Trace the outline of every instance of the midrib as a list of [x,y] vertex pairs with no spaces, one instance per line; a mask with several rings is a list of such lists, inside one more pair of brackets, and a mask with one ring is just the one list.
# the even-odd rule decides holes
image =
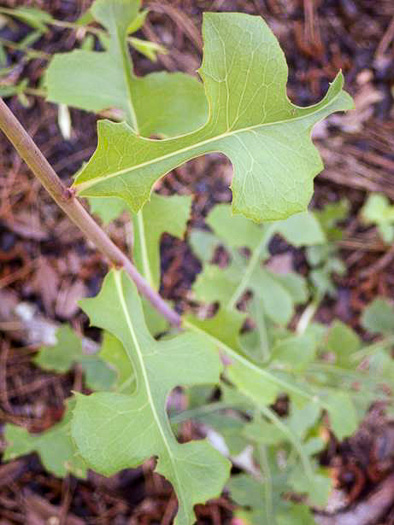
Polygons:
[[[78,184],[78,178],[75,184],[79,192],[84,191],[90,187],[115,177],[138,170],[145,167],[156,164],[181,154],[189,152],[223,139],[246,132],[256,130],[262,128],[266,128],[294,122],[308,118],[320,112],[324,106],[318,108],[313,112],[293,118],[264,124],[259,124],[231,131],[227,131],[219,135],[216,135],[205,140],[195,143],[161,156],[133,166],[125,168],[103,176],[96,177]],[[141,139],[153,143],[162,143],[173,141],[180,137],[164,139],[159,141],[145,138]],[[189,134],[190,141],[194,135],[204,134],[205,127],[209,125],[209,121],[204,127]],[[337,99],[341,92],[339,92],[324,108],[325,109]],[[189,135],[183,135],[182,137],[187,137]]]
[[301,396],[311,401],[315,399],[313,395],[309,394],[279,378],[259,367],[252,362],[245,358],[230,347],[212,335],[195,325],[190,321],[184,320],[183,325],[189,328],[193,331],[210,339],[215,345],[219,347],[232,358],[246,367],[256,372],[278,386],[290,391],[292,391],[296,394]]
[[129,313],[123,291],[121,280],[121,273],[115,270],[114,274],[117,292],[119,297],[120,302],[126,321],[136,352],[143,378],[145,388],[153,417],[155,421],[163,442],[168,454],[177,483],[177,494],[180,501],[184,498],[179,496],[180,491],[182,495],[182,486],[178,477],[171,448],[161,424],[154,402],[145,365],[143,356]]

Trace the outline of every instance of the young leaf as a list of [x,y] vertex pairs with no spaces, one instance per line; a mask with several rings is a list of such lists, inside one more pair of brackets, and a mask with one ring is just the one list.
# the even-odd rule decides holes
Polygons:
[[336,357],[336,364],[341,367],[354,366],[351,357],[353,353],[360,349],[361,345],[360,337],[349,327],[340,321],[336,320],[332,325],[329,332],[327,342],[327,350],[334,353]]
[[69,403],[65,414],[62,421],[41,434],[31,434],[24,428],[10,424],[5,424],[4,434],[4,438],[7,444],[3,458],[6,461],[34,452],[38,453],[45,468],[50,472],[59,477],[63,477],[70,473],[80,478],[86,478],[86,465],[82,459],[78,454],[70,436],[70,422],[71,418],[72,404]]
[[305,212],[294,215],[286,220],[279,222],[276,226],[278,234],[279,233],[291,244],[297,247],[318,245],[326,242],[326,237],[321,227],[319,222],[312,212]]
[[205,441],[192,442],[185,444],[178,443],[170,428],[166,411],[166,400],[171,390],[177,386],[214,383],[218,382],[221,368],[218,356],[212,347],[197,335],[186,333],[169,340],[158,342],[153,339],[146,327],[138,294],[134,284],[124,272],[111,271],[106,278],[100,293],[96,298],[82,301],[82,307],[94,324],[108,331],[122,343],[132,364],[136,379],[136,389],[132,395],[113,393],[96,393],[89,396],[78,395],[72,425],[72,435],[83,457],[97,472],[110,475],[124,468],[136,467],[152,456],[158,457],[156,470],[171,482],[178,497],[179,509],[176,523],[184,525],[194,523],[193,506],[215,496],[220,493],[229,473],[229,462]]
[[[141,78],[134,75],[127,45],[127,37],[130,25],[137,19],[140,0],[96,0],[91,9],[94,18],[109,31],[108,48],[102,52],[79,50],[55,55],[46,71],[47,100],[54,102],[61,103],[90,111],[98,112],[110,108],[119,108],[135,131],[145,136],[149,136],[153,134],[172,135],[183,133],[196,129],[206,121],[206,102],[201,84],[193,77],[180,73],[153,73]],[[115,145],[112,149],[112,156],[116,151],[121,152]]]
[[260,242],[263,232],[262,228],[256,224],[242,216],[232,216],[230,204],[217,204],[207,217],[206,222],[220,239],[222,239],[230,248],[238,248],[247,247],[252,251],[256,249]]
[[313,505],[323,506],[327,504],[328,497],[332,489],[332,482],[329,476],[321,468],[321,472],[315,473],[312,478],[306,477],[300,466],[297,466],[293,471],[289,477],[289,483],[296,492],[307,494],[309,502]]
[[305,335],[294,335],[281,340],[276,343],[272,350],[272,360],[274,367],[276,365],[281,368],[288,368],[291,370],[303,370],[314,360],[316,352],[315,344],[312,337]]
[[45,370],[63,373],[70,371],[75,364],[80,363],[85,373],[85,382],[88,387],[95,390],[109,389],[113,384],[115,377],[114,371],[107,367],[103,361],[96,355],[84,355],[82,351],[82,341],[73,331],[68,325],[63,325],[56,331],[57,345],[49,347],[42,347],[33,361],[38,366]]
[[80,196],[117,196],[125,199],[136,213],[149,198],[153,184],[169,171],[191,159],[207,153],[222,152],[232,161],[235,172],[233,183],[233,213],[244,215],[256,221],[284,219],[297,212],[305,211],[312,193],[312,179],[323,168],[320,157],[310,138],[310,132],[314,124],[333,112],[352,108],[351,98],[342,90],[343,76],[339,74],[320,103],[308,108],[300,108],[290,102],[286,94],[287,67],[283,54],[275,37],[261,18],[237,13],[210,13],[205,15],[203,24],[204,58],[200,73],[203,79],[210,109],[208,122],[201,129],[178,138],[158,141],[145,139],[134,134],[127,125],[101,121],[98,126],[98,150],[77,178],[74,185]]
[[389,335],[394,334],[394,307],[384,298],[377,298],[364,310],[361,322],[363,327],[371,333],[374,334],[380,334]]
[[390,205],[389,199],[383,194],[370,194],[361,212],[363,220],[367,224],[376,224],[383,239],[387,243],[391,243],[394,239],[394,205]]
[[113,388],[118,392],[120,392],[132,394],[135,389],[135,382],[136,380],[133,367],[125,349],[121,342],[109,332],[105,331],[103,336],[103,340],[99,355],[100,358],[111,366],[116,371],[117,377]]
[[133,218],[134,229],[135,263],[140,272],[144,275],[152,287],[158,290],[160,283],[160,241],[163,234],[168,233],[181,239],[185,233],[187,223],[190,217],[192,197],[183,195],[164,196],[154,193],[149,201],[144,208],[140,221],[136,215]]
[[353,434],[358,429],[359,419],[350,395],[346,392],[339,391],[329,395],[325,400],[325,405],[329,415],[332,429],[337,438],[341,440]]

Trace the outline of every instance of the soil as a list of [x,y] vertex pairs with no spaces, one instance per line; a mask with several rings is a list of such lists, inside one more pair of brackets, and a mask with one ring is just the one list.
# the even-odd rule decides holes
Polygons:
[[[137,74],[164,69],[195,74],[203,54],[200,30],[203,11],[236,11],[262,15],[280,40],[289,64],[289,97],[301,106],[319,101],[338,70],[344,70],[347,90],[355,97],[357,109],[344,118],[332,117],[318,129],[315,138],[325,162],[325,170],[316,180],[313,206],[318,207],[345,197],[351,202],[351,213],[339,249],[348,271],[336,279],[338,298],[325,300],[317,315],[320,321],[328,323],[338,317],[363,333],[358,321],[365,305],[379,295],[394,298],[394,249],[383,244],[374,228],[365,228],[358,214],[368,191],[379,191],[394,199],[394,134],[392,89],[394,80],[394,6],[391,0],[317,0],[166,0],[144,2],[151,11],[140,36],[164,44],[170,52],[154,63],[134,53]],[[75,304],[80,297],[96,295],[107,267],[104,261],[60,212],[3,136],[0,141],[0,428],[7,422],[23,424],[38,433],[62,418],[64,400],[72,390],[83,389],[80,369],[65,375],[47,374],[30,363],[38,345],[5,316],[15,304],[28,303],[47,323],[71,323],[75,330],[95,339],[98,333],[86,327],[86,319]],[[107,478],[91,473],[86,482],[70,477],[63,480],[47,474],[34,454],[9,463],[0,463],[0,524],[82,523],[101,524],[171,524],[177,503],[168,484],[152,472],[154,463]],[[345,510],[350,511],[365,502],[367,523],[394,524],[393,495],[379,517],[368,506],[371,497],[393,478],[393,427],[380,405],[375,405],[357,434],[343,443],[333,442],[322,461],[331,468],[338,487],[346,492]],[[72,138],[66,141],[59,130],[57,108],[36,96],[28,96],[29,107],[23,107],[15,96],[7,102],[66,184],[96,146],[95,116],[72,109]],[[231,165],[220,155],[211,155],[188,163],[165,177],[158,190],[168,194],[176,192],[195,195],[190,228],[204,225],[204,217],[216,202],[230,202]],[[165,234],[162,241],[162,295],[182,311],[192,306],[189,290],[201,267],[186,243]],[[87,0],[1,0],[1,7],[32,6],[46,9],[59,20],[74,20],[92,3]],[[21,52],[7,49],[8,66],[12,66],[10,82],[28,78],[32,87],[38,87],[47,60],[39,58],[25,64]],[[49,54],[78,47],[79,33],[54,26],[33,47]],[[198,524],[232,524],[232,503],[227,495],[197,508]],[[31,30],[17,21],[0,27],[0,37],[18,42]],[[127,250],[122,219],[107,228],[113,239]],[[279,238],[270,248],[274,256],[289,249]],[[294,258],[301,270],[307,270],[303,251],[295,251]]]

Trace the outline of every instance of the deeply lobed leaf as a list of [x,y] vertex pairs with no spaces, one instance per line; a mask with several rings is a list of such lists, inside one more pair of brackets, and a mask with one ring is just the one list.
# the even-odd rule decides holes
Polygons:
[[312,193],[312,179],[323,168],[320,156],[310,140],[310,132],[314,124],[334,111],[352,108],[351,98],[342,90],[343,76],[339,74],[320,103],[308,108],[300,108],[290,102],[286,94],[287,66],[279,44],[261,17],[235,13],[211,14],[204,16],[203,35],[205,44],[203,64],[200,70],[209,104],[209,119],[201,129],[180,137],[161,141],[145,139],[134,134],[127,125],[101,121],[98,126],[99,143],[95,155],[78,176],[75,186],[81,196],[117,196],[125,199],[136,213],[149,198],[153,184],[172,169],[195,157],[212,152],[222,152],[232,161],[235,172],[233,183],[233,213],[244,215],[256,221],[282,219],[306,209]]
[[194,523],[193,505],[219,495],[229,473],[229,462],[205,441],[179,444],[172,432],[166,412],[166,399],[172,389],[181,385],[194,385],[218,382],[221,369],[219,358],[213,347],[195,334],[185,333],[172,339],[160,342],[154,340],[146,327],[138,294],[134,284],[124,272],[112,271],[106,278],[99,296],[82,302],[82,306],[94,324],[108,331],[121,342],[132,364],[136,380],[136,388],[132,395],[113,393],[96,393],[89,396],[78,395],[72,426],[72,435],[84,459],[95,470],[106,475],[110,475],[122,469],[137,466],[153,456],[158,458],[156,470],[171,482],[178,497],[179,507],[177,523],[182,524]]

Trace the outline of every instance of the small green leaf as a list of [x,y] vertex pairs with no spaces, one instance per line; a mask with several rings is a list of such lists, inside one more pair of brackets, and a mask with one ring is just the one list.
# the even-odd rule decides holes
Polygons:
[[371,194],[362,209],[361,213],[365,223],[368,224],[374,224],[378,226],[381,236],[386,243],[391,243],[394,239],[394,205],[391,205],[389,199],[383,194]]
[[345,392],[338,391],[329,395],[325,400],[325,405],[329,414],[332,430],[338,439],[341,440],[353,434],[357,430],[359,422],[356,410],[349,394]]
[[321,468],[321,472],[315,474],[310,478],[304,475],[301,467],[297,467],[291,474],[289,478],[289,483],[296,492],[307,495],[309,501],[312,505],[325,506],[332,488],[332,481],[328,475]]
[[161,45],[157,43],[139,39],[140,38],[131,37],[129,40],[132,45],[135,49],[146,57],[153,62],[157,62],[157,54],[167,54],[167,50]]
[[194,523],[194,506],[220,494],[229,472],[229,462],[205,441],[191,442],[180,445],[170,429],[166,409],[166,400],[171,390],[181,385],[218,383],[221,366],[217,353],[207,342],[195,334],[185,333],[172,339],[158,342],[153,339],[145,324],[141,304],[135,286],[125,272],[111,271],[105,279],[102,290],[96,298],[82,301],[82,307],[95,325],[112,333],[123,345],[132,364],[136,379],[136,389],[132,395],[113,393],[96,393],[89,396],[78,395],[72,423],[72,436],[86,462],[99,473],[110,475],[122,469],[139,466],[147,459],[154,456],[158,458],[156,471],[166,477],[172,484],[178,497],[179,507],[176,523],[184,525]]
[[252,251],[259,245],[263,232],[259,226],[242,216],[232,216],[231,211],[231,206],[228,204],[217,204],[209,214],[206,221],[218,237],[220,237],[230,248],[238,248],[247,247]]
[[85,373],[85,381],[87,386],[93,390],[100,390],[110,388],[114,381],[115,374],[100,358],[94,355],[84,355],[82,351],[82,341],[73,331],[68,325],[63,325],[56,331],[57,345],[49,347],[42,347],[33,361],[38,366],[45,370],[63,373],[70,371],[75,364],[80,363]]
[[109,332],[105,331],[103,336],[103,340],[99,355],[100,358],[111,366],[116,371],[117,377],[115,384],[115,391],[132,394],[135,389],[135,380],[134,369],[125,349],[121,342]]
[[[90,161],[78,176],[74,185],[80,196],[117,196],[126,200],[133,211],[137,213],[149,198],[154,183],[171,170],[191,159],[212,152],[222,152],[232,161],[235,171],[233,183],[233,214],[242,214],[256,221],[285,219],[291,215],[305,210],[312,194],[312,179],[322,168],[322,162],[310,139],[310,132],[314,124],[333,112],[352,108],[351,98],[342,90],[343,78],[340,73],[331,86],[326,96],[319,104],[304,109],[291,104],[286,94],[287,66],[282,52],[275,37],[261,18],[238,13],[210,13],[205,15],[203,24],[204,58],[200,73],[203,79],[210,109],[208,122],[201,128],[184,136],[165,140],[148,140],[134,134],[127,125],[101,121],[98,126],[98,149]],[[189,109],[183,106],[183,114],[189,118]]]
[[389,335],[394,334],[394,308],[388,300],[384,298],[377,298],[364,310],[361,321],[363,327],[371,333],[374,334],[380,334]]
[[14,8],[12,11],[12,15],[20,19],[24,23],[42,33],[46,32],[48,28],[47,26],[53,19],[51,15],[47,12],[43,10],[37,8],[31,7],[26,7],[22,7]]
[[146,205],[141,215],[133,217],[135,252],[135,263],[138,269],[144,276],[152,287],[158,290],[160,283],[160,241],[163,234],[168,233],[176,237],[181,238],[184,236],[191,211],[192,197],[183,195],[163,196],[155,193],[151,195],[151,199]]
[[326,242],[326,237],[321,227],[319,222],[312,212],[305,212],[294,215],[286,220],[284,221],[280,221],[277,225],[277,231],[292,245],[296,247],[318,245]]
[[[180,73],[153,73],[143,77],[136,77],[132,71],[132,65],[127,45],[127,37],[130,26],[136,19],[140,2],[136,0],[96,0],[90,10],[96,20],[102,24],[109,32],[108,49],[102,52],[79,50],[55,55],[46,72],[47,99],[52,102],[61,103],[90,111],[98,112],[110,108],[120,109],[132,128],[145,136],[156,134],[167,136],[184,133],[203,125],[206,119],[206,102],[201,84],[193,77]],[[114,154],[121,151],[115,145],[106,161],[110,164]]]
[[8,461],[21,456],[34,452],[38,453],[45,468],[50,472],[59,477],[63,477],[70,473],[79,478],[86,478],[87,472],[87,468],[84,462],[77,452],[70,435],[70,423],[71,417],[72,405],[70,402],[62,421],[41,434],[31,434],[24,428],[10,424],[5,424],[4,434],[4,438],[7,444],[3,457],[4,461]]
[[352,354],[358,351],[361,346],[361,341],[357,334],[349,327],[340,321],[336,320],[332,325],[328,333],[327,346],[327,350],[334,353],[336,357],[336,362],[338,366],[343,367],[354,366],[351,358]]
[[278,341],[272,350],[272,361],[274,366],[285,367],[291,370],[300,370],[304,369],[314,360],[316,352],[315,343],[312,337],[305,335],[299,336],[295,335]]
[[57,330],[56,334],[57,344],[54,346],[46,347],[42,347],[33,361],[38,366],[46,370],[50,370],[62,373],[68,372],[76,361],[77,363],[82,355],[82,342],[81,340],[68,325],[63,325]]
[[98,215],[104,224],[108,224],[119,217],[127,208],[127,206],[123,200],[115,197],[111,198],[99,198],[90,198],[89,201],[91,212],[96,215]]

